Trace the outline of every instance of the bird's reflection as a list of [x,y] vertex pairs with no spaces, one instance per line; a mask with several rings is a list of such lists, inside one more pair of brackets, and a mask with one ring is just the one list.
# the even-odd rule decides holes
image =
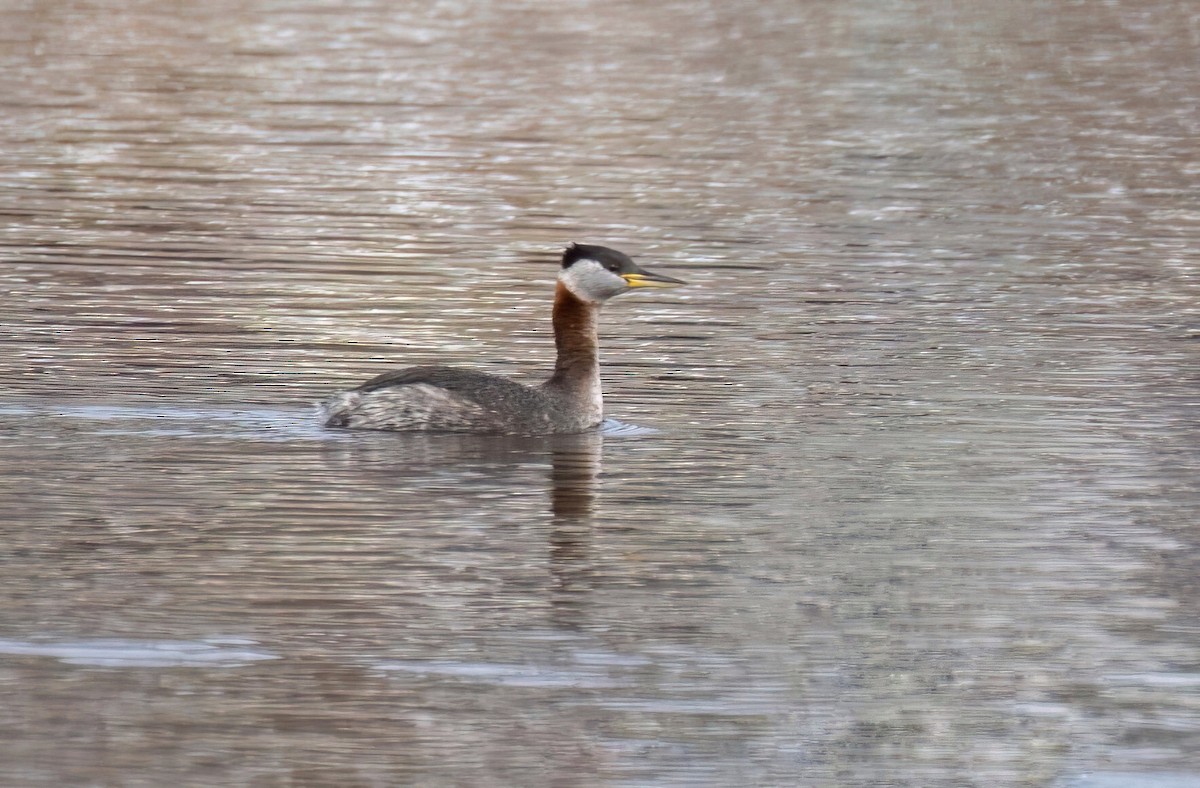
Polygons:
[[582,624],[589,592],[592,587],[592,551],[594,515],[600,477],[603,436],[597,432],[556,436],[551,447],[551,501],[552,528],[549,540],[550,571],[554,580],[551,603],[555,623],[563,627],[576,628]]
[[[551,614],[554,625],[574,629],[582,625],[593,578],[593,531],[601,468],[603,433],[595,432],[528,437],[397,433],[357,434],[354,440],[338,439],[328,447],[344,471],[351,468],[358,484],[347,488],[347,495],[362,495],[364,486],[395,490],[427,488],[429,478],[464,495],[455,502],[491,500],[498,489],[528,490],[530,466],[548,463],[548,499],[545,504],[550,523],[547,541]],[[457,506],[444,496],[437,504],[444,513]],[[481,497],[471,496],[474,489]]]

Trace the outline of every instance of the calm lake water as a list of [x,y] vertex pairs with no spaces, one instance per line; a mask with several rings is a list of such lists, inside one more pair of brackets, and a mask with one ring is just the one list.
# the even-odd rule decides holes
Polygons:
[[[962,3],[916,0],[713,2],[46,2],[2,3],[0,155],[0,784],[7,786],[1014,786],[1179,788],[1200,785],[1200,10],[1188,0]],[[568,241],[610,244],[690,287],[621,298],[606,307],[602,329],[609,428],[602,434],[533,439],[329,432],[318,427],[313,403],[391,367],[445,362],[536,381],[552,364],[548,313],[557,256]]]

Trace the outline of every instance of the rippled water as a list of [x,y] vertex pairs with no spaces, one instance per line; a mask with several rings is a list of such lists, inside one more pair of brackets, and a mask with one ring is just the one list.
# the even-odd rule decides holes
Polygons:
[[[9,785],[1038,786],[1175,788],[1200,782],[1200,357],[1198,12],[1183,0],[953,4],[922,0],[827,3],[113,3],[6,3],[0,42],[0,316],[0,515],[0,782]],[[609,424],[601,434],[533,439],[326,432],[317,426],[313,402],[393,366],[449,362],[534,380],[551,364],[547,314],[557,252],[569,240],[612,244],[691,287],[612,302],[602,328]]]

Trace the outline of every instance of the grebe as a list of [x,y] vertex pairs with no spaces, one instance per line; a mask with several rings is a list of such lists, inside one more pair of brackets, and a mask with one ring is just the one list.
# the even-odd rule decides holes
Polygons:
[[535,434],[581,432],[599,425],[602,420],[602,395],[599,369],[597,323],[601,305],[610,298],[637,288],[680,286],[683,281],[641,269],[629,256],[607,247],[572,244],[563,254],[552,313],[557,359],[553,376],[540,386],[526,386],[495,375],[443,366],[419,366],[386,373],[334,398],[323,406],[324,426],[355,429]]

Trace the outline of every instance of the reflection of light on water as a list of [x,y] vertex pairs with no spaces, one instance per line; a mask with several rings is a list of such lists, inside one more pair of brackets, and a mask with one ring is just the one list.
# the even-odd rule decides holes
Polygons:
[[385,662],[375,666],[375,670],[452,678],[504,686],[535,687],[612,688],[621,685],[605,676],[550,668],[533,665],[515,665],[479,663],[425,662]]
[[236,666],[258,661],[278,659],[277,654],[249,648],[256,645],[255,641],[233,638],[214,638],[201,641],[146,641],[119,639],[103,639],[57,642],[43,642],[0,639],[0,655],[53,657],[67,664],[110,667]]
[[600,427],[601,433],[606,436],[621,437],[644,436],[657,434],[661,431],[653,428],[640,426],[619,421],[619,420],[609,418],[603,421]]
[[[624,653],[598,648],[558,651],[553,662],[532,660],[519,664],[440,659],[428,660],[401,660],[375,663],[372,668],[380,672],[506,687],[598,689],[611,690],[601,695],[575,699],[569,703],[626,712],[656,714],[740,717],[779,714],[782,684],[747,677],[739,661],[718,654],[677,649],[656,649],[646,653]],[[693,680],[694,671],[703,671],[708,680],[700,685]],[[654,692],[646,696],[646,681],[653,680]]]
[[276,409],[272,408],[250,409],[195,408],[152,405],[37,405],[9,404],[0,407],[0,417],[18,417],[28,419],[69,419],[96,423],[94,433],[105,435],[141,435],[167,437],[215,436],[261,440],[336,439],[338,434],[321,428],[314,408]]
[[1085,776],[1070,778],[1056,784],[1062,788],[1194,788],[1200,784],[1200,775],[1180,773],[1154,772],[1137,773],[1133,772],[1095,772]]
[[[310,439],[335,440],[346,437],[346,431],[330,430],[321,427],[318,411],[314,408],[199,408],[152,405],[44,405],[0,404],[0,417],[76,419],[106,425],[95,429],[98,434],[177,436],[219,435],[229,437],[253,437],[266,440],[281,440]],[[600,426],[600,433],[609,437],[633,437],[660,434],[659,430],[608,418]]]

